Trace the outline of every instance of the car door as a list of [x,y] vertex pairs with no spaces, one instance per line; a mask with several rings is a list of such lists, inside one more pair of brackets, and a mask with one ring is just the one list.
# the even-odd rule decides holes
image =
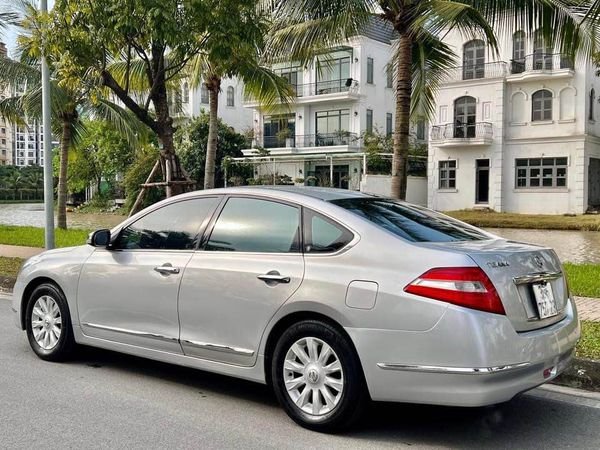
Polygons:
[[220,201],[220,197],[200,197],[171,203],[154,210],[122,229],[109,249],[97,248],[83,266],[78,287],[78,313],[83,333],[90,336],[142,347],[177,353],[182,353],[179,341],[179,324],[177,310],[177,298],[179,286],[186,266],[197,246],[199,233],[207,223]]
[[304,272],[304,262],[301,247],[300,207],[294,205],[265,199],[240,196],[227,199],[201,249],[192,256],[182,279],[179,299],[180,339],[185,355],[244,366],[254,365],[261,337],[268,322],[278,309],[300,287]]

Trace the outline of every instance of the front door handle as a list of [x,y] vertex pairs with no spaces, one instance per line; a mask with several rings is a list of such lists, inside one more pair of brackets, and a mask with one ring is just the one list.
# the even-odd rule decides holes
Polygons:
[[158,266],[154,268],[154,272],[155,271],[164,275],[177,274],[181,273],[180,272],[180,268],[176,267],[173,267],[170,263],[166,263],[161,266]]
[[282,276],[279,272],[275,271],[271,271],[266,274],[258,275],[257,278],[271,285],[281,283],[285,284],[289,284],[292,279],[288,276]]

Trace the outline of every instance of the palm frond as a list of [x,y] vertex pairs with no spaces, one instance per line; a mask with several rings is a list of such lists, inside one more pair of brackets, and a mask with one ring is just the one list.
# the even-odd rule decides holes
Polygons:
[[422,119],[432,119],[435,112],[436,98],[436,94],[440,86],[446,78],[449,70],[453,67],[457,65],[457,56],[450,47],[441,40],[432,34],[423,34],[421,39],[414,43],[412,55],[413,93],[411,100],[411,116],[413,120]]
[[148,138],[148,128],[138,120],[133,113],[117,104],[105,99],[100,99],[98,103],[84,110],[84,114],[93,119],[100,119],[108,122],[122,135],[126,138],[130,145],[134,146],[141,142],[146,142]]
[[[592,55],[597,49],[600,42],[600,37],[592,21],[583,20],[579,12],[581,7],[591,3],[584,0],[537,0],[533,1],[517,0],[461,0],[461,3],[466,3],[479,11],[488,21],[494,25],[499,34],[509,35],[513,32],[520,29],[540,31],[547,46],[558,48],[560,52],[572,55],[580,54],[585,56]],[[596,0],[594,2],[600,6],[600,2]]]
[[268,40],[266,56],[269,62],[285,60],[293,60],[305,65],[310,63],[315,54],[321,53],[358,34],[366,27],[378,9],[378,2],[371,0],[283,0],[275,6],[274,15],[275,19],[272,27],[272,31]]
[[268,110],[278,105],[288,106],[295,98],[295,93],[288,81],[277,74],[270,69],[256,64],[249,63],[239,67],[237,75],[244,84],[244,95],[246,99],[252,99],[257,101],[262,108]]

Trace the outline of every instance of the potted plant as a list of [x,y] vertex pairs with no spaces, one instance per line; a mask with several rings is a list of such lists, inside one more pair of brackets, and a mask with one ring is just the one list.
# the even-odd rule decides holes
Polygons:
[[286,127],[277,132],[276,135],[278,142],[285,142],[285,147],[288,148],[292,148],[295,146],[293,132],[292,134],[292,130]]

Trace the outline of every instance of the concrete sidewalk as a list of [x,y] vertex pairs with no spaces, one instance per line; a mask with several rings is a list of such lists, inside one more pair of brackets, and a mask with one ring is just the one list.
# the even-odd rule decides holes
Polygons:
[[577,308],[579,314],[580,320],[589,321],[600,322],[600,299],[593,298],[579,297],[575,297],[575,301]]
[[0,244],[0,256],[7,257],[14,257],[21,258],[25,259],[36,255],[46,250],[42,248],[20,246],[6,245]]

